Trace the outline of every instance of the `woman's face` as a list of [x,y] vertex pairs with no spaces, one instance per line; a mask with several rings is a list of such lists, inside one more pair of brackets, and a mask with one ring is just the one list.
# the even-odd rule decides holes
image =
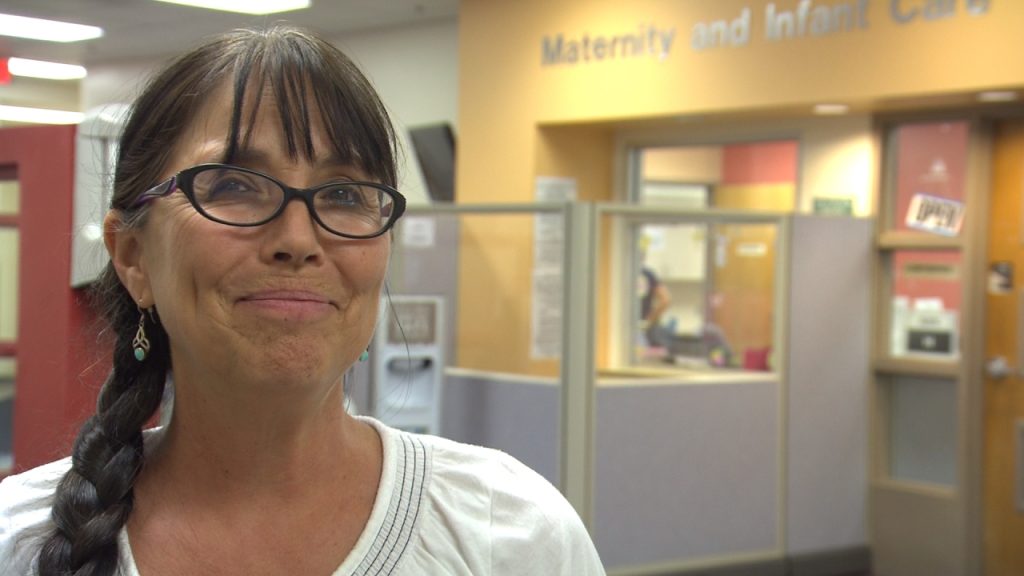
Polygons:
[[[333,235],[316,224],[302,201],[292,201],[278,218],[261,226],[247,228],[222,225],[202,217],[179,192],[152,202],[146,222],[139,234],[139,272],[169,336],[176,382],[219,380],[278,386],[335,383],[367,346],[375,326],[379,298],[389,255],[389,235],[367,240],[353,240]],[[288,157],[272,97],[265,93],[249,142],[232,163],[266,173],[293,187],[305,188],[337,178],[368,179],[356,168],[333,159],[331,145],[319,128],[312,134],[318,155],[312,162]],[[226,85],[205,107],[176,146],[164,177],[190,166],[223,159],[230,112],[230,99]],[[136,298],[145,297],[129,286]]]

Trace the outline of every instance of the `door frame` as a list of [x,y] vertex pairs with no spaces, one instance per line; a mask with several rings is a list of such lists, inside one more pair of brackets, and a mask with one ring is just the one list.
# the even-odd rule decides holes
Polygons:
[[[952,573],[974,576],[983,574],[984,547],[983,480],[982,459],[984,447],[984,346],[987,243],[986,226],[989,216],[993,123],[1011,113],[1007,108],[974,108],[876,115],[876,135],[882,157],[878,204],[878,235],[876,243],[873,374],[870,393],[871,468],[869,478],[869,521],[876,571],[911,574],[934,565],[922,566],[922,554],[940,554],[939,562]],[[965,183],[966,212],[961,236],[954,238],[925,237],[892,231],[895,189],[894,154],[888,138],[890,129],[912,122],[968,122],[968,153]],[[958,250],[962,255],[960,329],[960,358],[955,361],[934,362],[890,357],[889,348],[891,271],[886,260],[894,251],[903,249],[926,250]],[[956,486],[946,489],[894,480],[888,477],[888,404],[885,392],[888,379],[901,376],[921,376],[953,379],[956,387]],[[922,551],[922,539],[913,534],[923,534],[934,546]]]

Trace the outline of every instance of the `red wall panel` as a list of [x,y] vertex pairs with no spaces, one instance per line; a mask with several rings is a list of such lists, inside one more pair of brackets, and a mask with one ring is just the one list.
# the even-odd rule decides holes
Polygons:
[[722,185],[771,184],[797,182],[799,144],[794,140],[781,140],[728,145],[723,147]]

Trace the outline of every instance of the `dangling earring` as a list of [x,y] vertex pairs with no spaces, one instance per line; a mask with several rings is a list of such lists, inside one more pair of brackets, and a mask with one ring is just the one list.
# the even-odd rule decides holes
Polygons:
[[364,350],[359,357],[359,362],[363,362],[367,361],[369,357],[369,353],[368,350]]
[[145,360],[150,349],[150,343],[145,332],[145,318],[146,314],[144,310],[139,308],[140,315],[139,326],[132,344],[136,360],[140,362]]

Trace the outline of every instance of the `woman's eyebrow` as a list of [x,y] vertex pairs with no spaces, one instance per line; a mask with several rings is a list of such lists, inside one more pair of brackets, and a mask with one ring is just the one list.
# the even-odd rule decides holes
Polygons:
[[316,161],[316,166],[323,168],[334,168],[347,169],[358,168],[357,158],[350,154],[343,156],[333,149],[329,155]]
[[225,156],[222,157],[221,162],[230,164],[246,166],[250,167],[255,166],[261,166],[266,167],[272,156],[264,151],[258,149],[248,148],[243,149],[237,149],[231,157],[227,157],[225,152]]
[[[220,161],[224,163],[249,167],[260,167],[269,168],[274,161],[280,161],[282,156],[256,148],[250,148],[238,149],[230,158],[222,157]],[[344,157],[336,152],[332,152],[329,156],[319,158],[313,161],[315,168],[333,170],[342,169],[347,170],[360,169],[352,157]]]

